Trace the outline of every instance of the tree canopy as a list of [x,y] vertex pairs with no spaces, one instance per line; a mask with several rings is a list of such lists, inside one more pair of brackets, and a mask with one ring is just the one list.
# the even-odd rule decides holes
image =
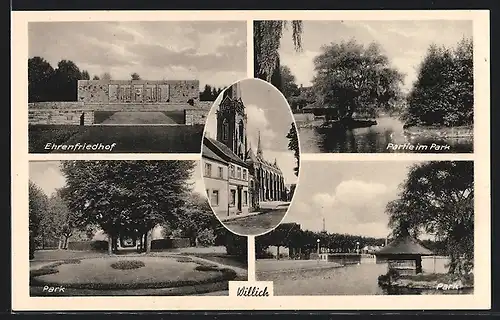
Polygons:
[[91,75],[85,70],[80,70],[74,62],[70,60],[61,60],[55,69],[43,58],[36,56],[28,60],[28,94],[29,102],[54,101],[77,101],[77,80],[89,80]]
[[450,126],[471,125],[473,121],[474,89],[473,62],[473,44],[471,39],[462,39],[453,49],[431,45],[428,49],[427,53],[420,66],[418,76],[408,97],[408,105],[403,116],[406,125],[439,125]]
[[444,241],[447,253],[451,258],[450,273],[467,273],[473,266],[474,240],[474,202],[473,161],[433,161],[415,165],[411,167],[407,179],[401,186],[401,192],[398,199],[391,202],[386,206],[390,219],[390,226],[393,230],[393,235],[397,236],[402,233],[407,232],[416,237],[422,233],[433,235],[439,240]]
[[46,194],[44,193],[40,187],[30,180],[29,183],[29,247],[30,259],[34,258],[34,252],[37,246],[37,239],[35,239],[39,236],[41,229],[41,223],[46,215],[49,209],[48,198]]
[[169,222],[174,223],[179,220],[180,209],[184,204],[191,187],[188,181],[194,167],[194,161],[62,161],[61,170],[66,178],[67,183],[63,194],[69,208],[77,215],[75,220],[78,224],[89,225],[97,225],[110,236],[117,236],[123,233],[145,233],[157,225]]
[[289,139],[288,148],[289,150],[294,151],[294,156],[296,160],[296,167],[294,167],[294,172],[297,177],[299,173],[300,161],[300,150],[297,131],[296,127],[295,122],[292,122],[291,125],[290,129],[286,137]]
[[356,248],[356,243],[359,242],[360,248],[369,245],[383,245],[386,239],[344,234],[321,232],[316,232],[308,230],[302,230],[299,224],[291,223],[283,223],[270,232],[262,236],[256,237],[256,250],[258,255],[262,254],[264,250],[271,246],[284,246],[289,248],[298,249],[304,253],[316,252],[317,248],[317,241],[319,238],[321,247],[331,252],[353,252]]
[[292,40],[297,51],[300,51],[302,47],[302,39],[303,25],[302,21],[296,20],[292,21],[270,20],[254,21],[254,76],[271,83],[281,91],[282,89],[281,84],[280,67],[279,50],[283,33],[291,23],[292,31]]
[[316,94],[318,103],[322,106],[334,109],[337,119],[350,118],[355,113],[371,117],[376,116],[378,111],[383,110],[389,111],[398,100],[402,98],[400,86],[403,80],[403,75],[389,65],[389,60],[377,43],[372,43],[367,46],[358,43],[354,40],[338,43],[332,43],[322,47],[322,52],[314,58],[315,74],[313,81],[313,89]]

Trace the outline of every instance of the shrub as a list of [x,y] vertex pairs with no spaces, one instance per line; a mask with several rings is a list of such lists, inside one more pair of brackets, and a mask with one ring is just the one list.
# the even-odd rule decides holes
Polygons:
[[220,271],[220,270],[217,266],[207,265],[199,265],[195,267],[195,270],[200,271]]
[[145,264],[143,261],[137,260],[121,260],[111,264],[111,267],[114,269],[126,270],[137,269],[145,266]]
[[108,249],[108,241],[93,241],[91,244],[91,249],[95,251],[107,251]]
[[197,243],[202,246],[205,247],[209,247],[214,245],[215,244],[216,236],[213,230],[211,229],[205,229],[201,231],[200,231],[197,236]]

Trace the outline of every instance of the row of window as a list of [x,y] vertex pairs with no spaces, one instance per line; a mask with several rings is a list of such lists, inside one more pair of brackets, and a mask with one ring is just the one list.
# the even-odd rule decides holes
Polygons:
[[[248,173],[246,168],[237,167],[231,164],[229,167],[229,176],[232,178],[248,181]],[[204,176],[207,177],[214,177],[212,171],[212,164],[207,162],[206,162],[204,166]],[[224,179],[224,167],[222,166],[217,166],[217,172],[215,177],[217,178]]]
[[[208,188],[206,191],[207,194],[210,198],[210,202],[212,206],[219,206],[219,190],[212,190],[212,193]],[[230,193],[230,199],[229,205],[234,207],[236,204],[236,190],[232,189]],[[248,192],[243,190],[242,195],[242,205],[247,207],[248,203]]]
[[229,167],[229,174],[231,178],[233,178],[247,181],[248,177],[247,176],[247,169],[239,167],[236,166],[231,164]]

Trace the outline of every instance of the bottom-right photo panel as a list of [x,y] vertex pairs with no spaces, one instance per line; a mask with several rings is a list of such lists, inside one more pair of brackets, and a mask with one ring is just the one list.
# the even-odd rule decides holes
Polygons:
[[365,295],[474,294],[474,161],[301,161],[301,175],[292,204],[283,222],[273,231],[255,238],[256,258],[256,276],[258,281],[273,281],[275,295]]

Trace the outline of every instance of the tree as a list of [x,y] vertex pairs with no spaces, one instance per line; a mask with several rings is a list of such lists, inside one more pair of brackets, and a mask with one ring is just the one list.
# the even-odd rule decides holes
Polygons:
[[77,81],[83,79],[82,73],[75,63],[69,60],[61,60],[58,64],[58,66],[54,74],[54,88],[53,101],[77,101]]
[[192,246],[196,246],[199,241],[199,236],[208,236],[205,231],[205,234],[200,234],[205,230],[209,229],[213,230],[220,224],[213,212],[206,197],[193,191],[187,198],[184,205],[178,215],[178,219],[168,224],[168,227],[180,229],[182,236],[190,238],[190,242]]
[[138,73],[132,73],[131,76],[131,80],[141,80],[141,78]]
[[106,72],[102,74],[100,78],[105,81],[108,81],[112,79],[112,77],[110,73]]
[[90,80],[90,76],[88,72],[89,71],[83,70],[81,74],[81,79],[79,80]]
[[294,156],[296,160],[296,167],[294,168],[294,172],[296,176],[298,176],[300,163],[300,153],[298,137],[296,127],[294,122],[291,122],[291,127],[286,137],[289,139],[288,148],[289,150],[294,151]]
[[30,180],[29,183],[29,256],[30,260],[34,258],[34,253],[36,249],[36,239],[39,235],[41,230],[40,225],[41,222],[46,215],[48,210],[48,198],[44,192],[35,183]]
[[294,45],[296,51],[300,51],[302,47],[302,41],[301,37],[303,29],[303,22],[298,20],[292,21],[267,20],[263,21],[254,21],[254,67],[255,77],[270,82],[274,85],[281,91],[281,78],[279,75],[280,68],[279,59],[279,50],[283,33],[283,31],[287,29],[291,22],[292,28],[292,38]]
[[51,92],[52,94],[51,86],[53,79],[54,74],[54,70],[50,63],[40,57],[36,56],[29,59],[28,62],[28,102],[32,102],[51,101]]
[[212,88],[210,85],[206,84],[204,87],[204,89],[200,94],[200,101],[213,101],[212,98]]
[[389,60],[382,52],[378,44],[372,43],[366,47],[353,40],[347,42],[333,43],[322,48],[322,53],[315,57],[314,62],[316,74],[313,79],[313,89],[316,94],[318,103],[322,106],[330,108],[329,118],[346,119],[351,119],[355,113],[365,116],[375,117],[379,110],[390,110],[395,103],[401,96],[400,84],[403,80],[403,75],[389,66]]
[[296,83],[295,77],[292,73],[289,67],[282,65],[280,70],[281,80],[282,89],[281,91],[285,97],[285,98],[289,99],[292,97],[297,96],[301,93],[300,92],[299,88]]
[[61,170],[66,178],[67,184],[64,196],[70,210],[74,212],[78,223],[84,225],[97,225],[109,236],[108,247],[108,252],[112,254],[113,244],[120,235],[145,236],[146,252],[150,251],[151,230],[157,225],[169,222],[174,223],[179,220],[179,216],[187,195],[190,191],[188,180],[191,176],[195,161],[62,161]]
[[46,220],[45,224],[51,229],[53,234],[59,243],[57,248],[63,249],[67,249],[68,243],[69,238],[73,235],[74,229],[77,228],[75,219],[75,215],[70,211],[63,197],[63,193],[65,192],[65,189],[58,189],[49,199],[49,213]]
[[464,39],[459,42],[454,50],[434,45],[430,46],[420,66],[418,76],[407,99],[407,107],[402,117],[406,126],[419,125],[429,125],[450,126],[471,125],[473,121],[474,90],[473,61],[473,44],[471,39]]
[[473,268],[474,246],[474,196],[473,161],[434,161],[415,165],[411,167],[407,179],[404,183],[398,199],[391,202],[386,206],[390,219],[390,226],[393,230],[393,236],[397,236],[403,233],[408,232],[415,237],[423,232],[434,236],[445,243],[447,253],[450,257],[450,264],[449,273],[462,274],[469,272]]
[[95,75],[93,78],[93,80],[100,80],[99,76]]

